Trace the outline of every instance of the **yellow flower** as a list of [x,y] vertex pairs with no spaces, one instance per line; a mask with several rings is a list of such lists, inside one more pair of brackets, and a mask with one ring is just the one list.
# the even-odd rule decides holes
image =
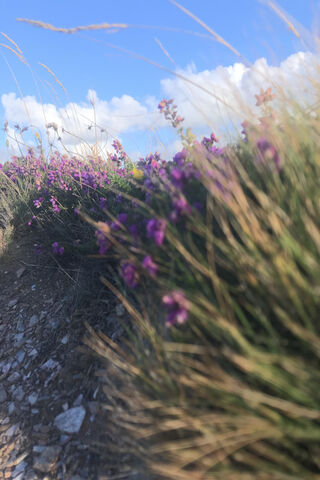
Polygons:
[[40,136],[38,132],[37,133],[36,131],[35,136],[39,142],[40,144],[41,140]]
[[138,180],[142,179],[144,176],[144,174],[142,170],[138,169],[135,166],[132,171],[133,177]]

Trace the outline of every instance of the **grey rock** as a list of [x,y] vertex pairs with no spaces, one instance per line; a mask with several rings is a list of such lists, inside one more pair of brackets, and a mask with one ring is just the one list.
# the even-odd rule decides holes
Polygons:
[[125,313],[125,308],[123,304],[118,304],[115,309],[116,313],[116,315],[120,317],[124,315]]
[[86,412],[83,406],[79,406],[70,409],[60,414],[55,418],[54,423],[57,428],[61,431],[67,433],[78,433],[80,429],[84,419]]
[[15,383],[20,379],[21,375],[17,372],[13,372],[7,379],[8,382],[11,383]]
[[61,447],[59,446],[48,446],[43,450],[39,457],[35,458],[33,464],[33,468],[40,471],[44,473],[47,473],[51,471],[54,467],[57,461],[61,451]]
[[34,445],[32,449],[33,453],[38,453],[38,454],[42,453],[45,449],[47,447],[40,445]]
[[66,344],[68,343],[69,339],[69,334],[67,334],[61,339],[61,343],[65,345]]
[[16,275],[19,280],[25,271],[26,269],[25,267],[21,267],[16,271]]
[[39,480],[39,478],[37,474],[35,473],[33,469],[29,469],[26,474],[24,480]]
[[13,299],[8,302],[8,307],[11,308],[15,306],[18,302],[18,299],[16,298]]
[[10,415],[14,412],[15,408],[15,406],[14,402],[10,402],[10,404],[8,406],[8,414]]
[[14,342],[17,347],[21,346],[24,342],[25,341],[24,334],[25,333],[19,333],[15,335],[14,336]]
[[2,374],[5,375],[8,373],[12,365],[12,361],[10,361],[8,362],[3,365],[1,371],[2,369]]
[[19,401],[22,401],[25,395],[25,393],[21,385],[20,385],[13,391],[12,395]]
[[27,466],[27,463],[23,460],[19,463],[18,463],[12,473],[12,477],[15,478],[17,478],[17,475],[22,474],[23,474]]
[[31,394],[27,397],[27,398],[30,405],[32,406],[36,403],[38,398],[38,394],[34,393],[33,393]]
[[25,327],[23,322],[22,319],[19,319],[17,323],[17,326],[16,327],[18,332],[20,332],[20,333],[25,331]]
[[37,315],[33,314],[35,315],[32,315],[30,319],[28,324],[29,328],[30,328],[34,326],[38,323],[39,319]]
[[13,471],[12,475],[12,480],[24,480],[25,476],[24,478],[24,471],[19,473],[18,473],[15,475]]
[[46,369],[51,370],[61,365],[56,361],[52,359],[48,359],[41,367],[42,369]]
[[28,355],[31,357],[34,357],[38,355],[38,352],[34,347],[29,353]]
[[83,480],[83,477],[82,477],[78,475],[74,475],[68,480]]
[[16,357],[17,361],[21,364],[23,361],[25,357],[25,352],[22,350],[20,350],[16,355]]
[[0,385],[0,404],[5,402],[7,398],[7,393],[3,385]]
[[15,424],[9,427],[9,428],[5,433],[6,437],[10,438],[17,432],[19,427],[19,423]]

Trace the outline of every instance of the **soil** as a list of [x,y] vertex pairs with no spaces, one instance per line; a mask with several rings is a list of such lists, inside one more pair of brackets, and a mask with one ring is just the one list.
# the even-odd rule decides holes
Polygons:
[[97,375],[103,366],[101,359],[93,355],[83,343],[83,337],[87,332],[85,321],[95,330],[101,330],[117,342],[121,340],[123,330],[119,321],[124,318],[125,312],[101,283],[92,260],[75,261],[62,266],[53,256],[34,254],[35,238],[23,235],[9,244],[5,253],[0,256],[0,479],[31,480],[106,480],[110,478],[141,479],[126,470],[120,459],[108,454],[111,439],[108,433],[108,420],[103,406],[107,399],[103,389],[103,378]]

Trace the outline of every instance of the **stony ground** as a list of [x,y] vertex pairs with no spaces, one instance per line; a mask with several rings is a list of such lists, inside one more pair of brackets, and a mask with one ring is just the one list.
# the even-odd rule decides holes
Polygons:
[[[124,315],[123,307],[114,301],[101,285],[92,269],[88,270],[87,265],[77,265],[73,268],[58,267],[53,259],[35,256],[31,238],[11,243],[6,253],[0,257],[0,479],[31,480],[105,480],[113,478],[134,478],[121,469],[121,461],[115,469],[114,458],[108,457],[108,430],[103,405],[106,400],[102,387],[102,378],[96,375],[101,368],[100,360],[88,352],[81,341],[86,331],[85,320],[96,330],[102,330],[117,342],[123,331],[118,320]],[[93,311],[87,286],[95,284],[95,307]]]

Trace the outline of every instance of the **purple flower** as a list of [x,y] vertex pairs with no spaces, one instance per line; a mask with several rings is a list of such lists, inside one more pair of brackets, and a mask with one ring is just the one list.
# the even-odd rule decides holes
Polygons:
[[177,168],[173,168],[170,173],[172,179],[172,183],[177,187],[181,189],[182,189],[183,185],[183,172]]
[[97,239],[97,244],[99,248],[99,253],[100,255],[104,255],[108,250],[110,248],[111,244],[107,237],[105,235],[101,230],[96,230],[95,233],[95,235]]
[[136,241],[137,241],[139,237],[139,233],[138,226],[135,224],[133,224],[129,227],[129,231],[135,242]]
[[166,224],[165,220],[161,219],[152,219],[148,221],[147,226],[147,236],[154,239],[155,243],[159,246],[163,244],[165,234]]
[[126,213],[120,213],[117,217],[118,221],[123,224],[124,224],[128,221],[127,220],[128,217]]
[[191,305],[189,301],[186,298],[184,293],[180,291],[174,291],[169,294],[164,296],[162,299],[163,304],[167,307],[168,311],[166,322],[166,326],[170,327],[171,326],[177,324],[182,324],[186,322]]
[[74,211],[75,215],[79,215],[80,214],[80,210],[78,208],[74,208]]
[[33,205],[34,204],[36,208],[40,208],[40,205],[41,207],[43,201],[43,197],[39,197],[39,198],[33,201]]
[[106,203],[107,203],[105,198],[103,197],[101,197],[99,203],[100,209],[104,210],[106,207]]
[[56,213],[60,213],[61,210],[57,204],[57,200],[56,198],[52,196],[50,199],[50,201],[52,205],[53,211]]
[[151,276],[155,276],[157,272],[158,268],[157,264],[152,260],[152,257],[148,255],[148,256],[145,257],[142,262],[142,266],[146,269]]
[[276,149],[267,139],[262,137],[257,141],[256,145],[259,151],[259,156],[258,161],[268,161],[270,160],[274,162],[277,170],[279,173],[280,169],[280,160],[279,155]]
[[121,268],[121,272],[126,284],[131,288],[135,288],[138,284],[139,276],[137,271],[135,265],[130,262],[124,262]]
[[54,242],[52,245],[52,250],[54,255],[55,253],[55,255],[59,253],[59,244],[58,242]]
[[173,160],[178,166],[182,166],[184,162],[188,155],[188,152],[184,147],[183,150],[175,154],[174,158],[173,156]]
[[41,253],[42,249],[42,245],[40,244],[34,244],[35,249],[34,252],[37,256],[38,255]]
[[64,247],[63,246],[58,249],[60,250],[58,250],[60,255],[63,255],[64,251]]

